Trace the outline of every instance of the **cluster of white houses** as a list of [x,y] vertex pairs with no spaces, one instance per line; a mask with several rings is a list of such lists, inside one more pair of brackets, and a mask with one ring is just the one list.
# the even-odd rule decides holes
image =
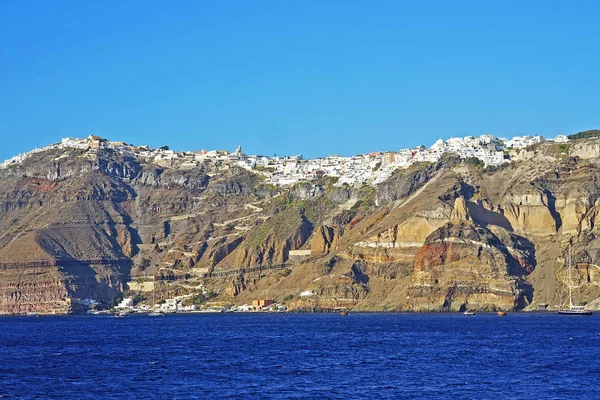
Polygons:
[[[301,156],[271,157],[256,155],[251,156],[245,155],[240,147],[234,152],[215,150],[211,151],[181,152],[171,150],[166,147],[155,149],[145,146],[135,146],[120,142],[110,142],[100,137],[91,135],[86,138],[64,138],[61,142],[14,157],[0,164],[0,168],[5,168],[22,162],[33,154],[52,149],[90,149],[94,150],[108,148],[132,155],[147,162],[174,168],[189,169],[197,167],[201,163],[209,161],[225,168],[236,166],[262,174],[274,185],[288,185],[301,181],[320,179],[326,176],[336,178],[336,185],[378,184],[384,181],[398,168],[406,168],[415,163],[424,162],[437,162],[445,153],[453,153],[464,159],[477,158],[487,166],[497,166],[510,161],[507,150],[524,148],[544,141],[543,136],[529,136],[515,137],[511,139],[497,138],[491,135],[482,135],[478,137],[451,138],[445,141],[440,139],[428,148],[423,146],[395,151],[370,153],[349,157],[334,155],[313,159],[305,159]],[[568,142],[568,136],[560,135],[551,140],[557,142]]]

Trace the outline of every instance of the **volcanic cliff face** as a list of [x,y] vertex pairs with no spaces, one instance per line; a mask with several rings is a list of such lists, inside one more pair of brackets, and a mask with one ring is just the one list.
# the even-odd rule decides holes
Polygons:
[[492,170],[449,156],[434,164],[421,164],[397,171],[379,186],[350,187],[337,185],[329,178],[279,188],[265,183],[263,175],[216,162],[169,159],[158,162],[140,155],[108,149],[56,149],[33,154],[20,164],[0,170],[0,313],[44,312],[62,313],[71,311],[81,299],[92,298],[109,303],[127,291],[147,296],[152,287],[160,298],[207,288],[218,293],[218,299],[239,304],[270,296],[293,308],[313,310],[346,307],[369,310],[443,311],[533,309],[539,304],[558,305],[564,278],[567,245],[571,243],[575,273],[577,302],[600,308],[600,222],[600,139],[573,140],[567,147],[545,142],[515,155],[513,163]]
[[508,310],[516,308],[522,308],[531,302],[533,295],[533,289],[522,277],[532,272],[535,267],[534,246],[526,239],[512,234],[501,228],[487,229],[465,221],[448,223],[431,234],[416,255],[414,263],[413,284],[409,289],[410,297],[409,308],[419,311],[437,309],[451,311],[463,311],[467,309],[497,309]]

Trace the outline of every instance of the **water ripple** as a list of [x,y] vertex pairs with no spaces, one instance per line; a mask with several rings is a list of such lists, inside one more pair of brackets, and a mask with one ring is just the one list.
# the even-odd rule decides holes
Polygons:
[[547,314],[512,314],[504,318],[483,314],[467,318],[459,315],[354,314],[344,318],[334,314],[228,315],[176,315],[163,318],[133,317],[122,319],[93,317],[0,318],[0,398],[71,398],[75,399],[150,398],[184,399],[189,398],[276,398],[287,399],[446,398],[450,396],[469,399],[492,398],[600,398],[600,389],[593,378],[600,372],[600,350],[596,343],[600,322],[599,317],[573,318]]

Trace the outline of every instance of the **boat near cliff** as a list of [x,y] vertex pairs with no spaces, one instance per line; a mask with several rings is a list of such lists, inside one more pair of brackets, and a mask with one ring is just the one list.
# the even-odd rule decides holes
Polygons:
[[153,312],[149,312],[148,315],[150,317],[161,317],[165,315],[163,312],[159,311],[158,312],[154,311]]
[[[562,291],[561,294],[561,301],[560,308],[558,314],[562,315],[581,316],[590,316],[594,313],[590,310],[586,310],[585,306],[575,305],[573,303],[573,286],[571,258],[571,248],[569,245],[568,254],[567,276],[568,281],[567,284],[569,292],[569,309],[562,309]],[[563,292],[564,290],[564,284],[563,286]]]
[[124,318],[122,317],[127,317],[128,315],[128,313],[124,312],[117,312],[119,313],[115,313],[114,312],[113,317]]
[[590,316],[594,314],[591,310],[587,310],[582,306],[572,306],[567,310],[562,310],[558,311],[558,314],[565,315],[575,315]]

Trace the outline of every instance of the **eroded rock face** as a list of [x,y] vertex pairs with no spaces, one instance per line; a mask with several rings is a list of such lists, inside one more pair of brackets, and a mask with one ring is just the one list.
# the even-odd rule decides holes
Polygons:
[[531,272],[535,264],[534,248],[526,239],[516,237],[508,232],[502,230],[500,237],[488,230],[468,222],[451,222],[432,233],[415,257],[413,283],[409,291],[410,297],[409,308],[415,310],[426,310],[459,311],[467,309],[495,309],[506,310],[525,307],[532,299],[532,289],[522,277]]
[[471,219],[471,217],[468,209],[466,200],[462,197],[458,197],[455,201],[454,207],[452,211],[451,220],[456,221],[467,221]]
[[241,292],[246,289],[246,287],[243,276],[238,276],[230,280],[225,289],[225,293],[230,297],[234,297],[236,296]]
[[71,303],[64,276],[57,267],[43,266],[35,267],[13,266],[0,268],[0,314],[22,314],[30,312],[35,312],[45,314],[64,314],[71,311]]
[[581,230],[584,217],[587,213],[587,206],[583,202],[576,199],[574,199],[567,202],[566,206],[561,210],[561,217],[563,233],[568,233],[572,234],[577,233]]
[[569,155],[573,157],[579,157],[583,159],[592,159],[600,157],[600,143],[596,140],[590,139],[592,140],[586,140],[575,143],[569,148]]
[[409,218],[406,220],[371,237],[366,240],[355,243],[355,247],[370,248],[393,249],[413,248],[422,246],[428,236],[437,229],[447,223],[450,219],[450,213],[446,208],[442,208],[426,213],[422,212]]
[[312,232],[312,225],[309,221],[302,217],[297,225],[289,232],[289,236],[283,236],[279,235],[275,232],[269,232],[257,245],[251,246],[241,246],[237,249],[235,265],[241,268],[246,267],[269,266],[285,264],[289,259],[289,250],[298,249],[308,240]]
[[389,231],[385,232],[379,236],[380,243],[390,243],[392,247],[409,247],[421,245],[430,233],[446,222],[444,219],[429,218],[420,216],[416,216]]
[[298,198],[304,200],[308,200],[313,198],[323,196],[324,192],[323,188],[317,185],[308,183],[300,183],[294,187],[293,191],[293,195]]
[[311,256],[318,256],[328,254],[331,249],[337,249],[339,234],[334,228],[322,225],[314,232],[311,243]]
[[303,299],[295,304],[296,308],[304,310],[313,310],[318,311],[353,307],[367,296],[369,291],[368,284],[368,277],[365,273],[367,266],[361,262],[355,262],[340,275],[329,276],[313,284],[310,288],[312,296]]
[[343,204],[351,199],[356,197],[356,192],[350,188],[344,187],[333,187],[329,193],[327,193],[327,198],[334,203],[339,204]]
[[430,180],[436,171],[435,167],[429,166],[427,168],[419,169],[406,173],[398,171],[387,181],[382,184],[378,189],[378,199],[380,204],[385,204],[402,198],[408,196],[413,193]]
[[557,229],[557,225],[556,220],[549,207],[549,201],[547,195],[543,193],[535,192],[512,197],[507,203],[503,204],[504,214],[516,232],[523,234],[536,235],[551,235],[556,233]]

